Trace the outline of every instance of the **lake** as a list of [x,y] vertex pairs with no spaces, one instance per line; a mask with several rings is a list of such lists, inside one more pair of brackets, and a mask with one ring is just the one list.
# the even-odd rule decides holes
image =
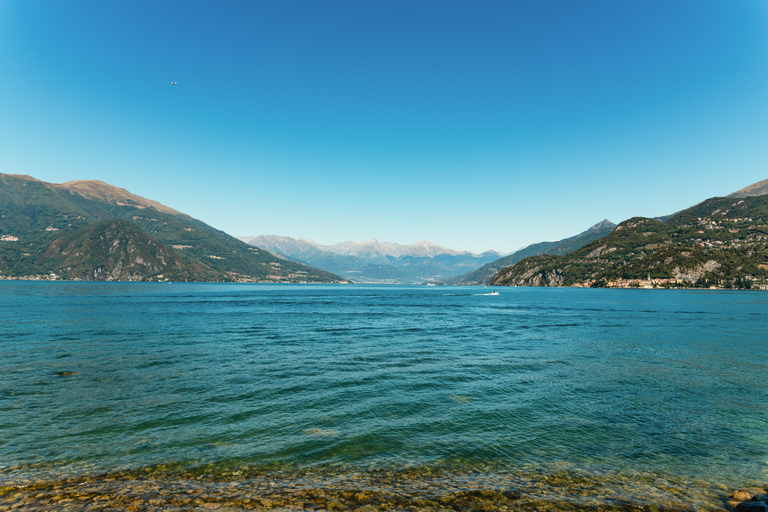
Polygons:
[[738,488],[768,483],[768,292],[333,285],[86,283],[0,281],[0,504],[33,510],[380,509],[529,510],[726,510],[728,494]]

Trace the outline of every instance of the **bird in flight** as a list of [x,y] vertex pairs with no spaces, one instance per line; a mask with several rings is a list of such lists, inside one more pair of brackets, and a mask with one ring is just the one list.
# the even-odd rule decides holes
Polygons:
[[178,83],[174,81],[173,82],[172,80],[171,85],[175,85]]

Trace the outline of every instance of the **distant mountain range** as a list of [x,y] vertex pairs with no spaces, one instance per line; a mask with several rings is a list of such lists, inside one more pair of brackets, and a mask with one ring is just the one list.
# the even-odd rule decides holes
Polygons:
[[277,258],[269,252],[252,247],[202,222],[168,207],[99,181],[76,181],[60,184],[45,183],[28,176],[0,174],[0,278],[91,280],[129,280],[283,282],[347,282],[341,277],[300,264]]
[[487,284],[503,269],[528,257],[543,254],[567,254],[613,231],[617,225],[606,219],[579,234],[562,240],[541,242],[526,247],[506,256],[493,250],[478,254],[448,249],[427,241],[420,241],[410,245],[403,245],[375,240],[363,242],[349,241],[326,246],[303,238],[295,239],[287,236],[267,235],[239,238],[249,244],[266,249],[281,257],[328,271],[359,283],[406,284],[429,282],[468,285]]
[[409,284],[427,282],[442,281],[456,275],[468,272],[499,258],[503,254],[493,251],[488,251],[481,254],[449,249],[427,241],[421,241],[408,245],[372,240],[363,242],[351,241],[325,246],[309,240],[273,235],[264,235],[256,237],[240,237],[250,245],[263,248],[285,258],[329,271],[359,283]]
[[501,270],[491,281],[491,285],[538,286],[682,287],[768,288],[768,179],[747,187],[725,197],[712,198],[677,213],[657,219],[638,217],[622,222],[609,234],[593,241],[566,255],[544,254],[527,258]]

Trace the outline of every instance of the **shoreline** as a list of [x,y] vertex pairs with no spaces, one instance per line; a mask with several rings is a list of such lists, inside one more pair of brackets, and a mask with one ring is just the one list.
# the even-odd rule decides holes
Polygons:
[[[64,509],[76,511],[235,510],[351,511],[370,512],[389,510],[436,512],[547,511],[721,511],[734,510],[745,496],[726,486],[697,480],[674,479],[666,475],[607,473],[599,475],[570,470],[545,473],[472,469],[466,472],[438,470],[428,468],[389,470],[378,469],[360,470],[317,469],[268,471],[244,467],[218,473],[169,471],[164,466],[95,475],[83,475],[61,480],[32,480],[9,482],[0,487],[0,511],[15,510],[51,511]],[[768,494],[764,486],[752,486],[753,493]]]

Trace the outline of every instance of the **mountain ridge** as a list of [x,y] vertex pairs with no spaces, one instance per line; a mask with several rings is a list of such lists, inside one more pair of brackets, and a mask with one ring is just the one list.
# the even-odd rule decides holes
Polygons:
[[525,247],[511,254],[489,263],[471,272],[447,280],[446,284],[476,285],[489,283],[503,268],[514,264],[528,257],[544,254],[566,254],[573,251],[594,240],[602,237],[613,231],[617,225],[605,218],[580,234],[557,241],[548,241],[535,243]]
[[74,192],[86,198],[105,201],[120,206],[132,205],[144,208],[153,208],[161,212],[176,215],[185,215],[177,211],[156,201],[144,198],[131,193],[125,189],[110,185],[100,180],[75,180],[55,185],[60,188]]
[[752,184],[726,196],[726,197],[731,198],[753,197],[768,194],[768,179],[767,179]]
[[[167,280],[275,282],[347,282],[344,278],[303,265],[279,259],[266,251],[260,251],[200,221],[173,209],[97,180],[79,180],[62,184],[48,183],[26,175],[0,174],[0,278],[67,276],[67,272],[56,266],[56,258],[47,252],[54,242],[106,220],[116,219],[133,224],[149,238],[144,240],[132,227],[122,224],[121,228],[134,245],[159,251],[164,247],[183,263],[184,271],[172,272],[170,277],[159,270],[133,272],[131,280],[158,279],[158,274]],[[108,254],[107,247],[92,246],[90,252]],[[106,268],[104,275],[118,275]],[[81,244],[88,244],[87,238],[79,238]]]
[[[527,258],[501,270],[489,284],[495,285],[522,286],[692,287],[747,288],[768,288],[768,195],[732,196],[711,198],[660,220],[650,218],[636,217],[620,223],[612,233],[594,241],[567,255],[540,255]],[[766,179],[740,191],[755,192],[768,183]]]

